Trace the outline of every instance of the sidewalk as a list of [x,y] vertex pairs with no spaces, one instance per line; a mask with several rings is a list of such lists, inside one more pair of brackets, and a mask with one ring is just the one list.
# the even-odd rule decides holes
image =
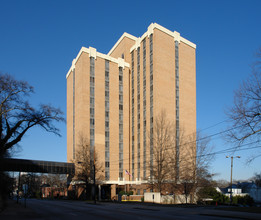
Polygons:
[[23,202],[19,201],[18,205],[17,202],[14,200],[8,200],[7,203],[7,207],[1,212],[0,213],[0,218],[1,220],[5,220],[28,219],[35,219],[40,218],[29,208],[25,208]]

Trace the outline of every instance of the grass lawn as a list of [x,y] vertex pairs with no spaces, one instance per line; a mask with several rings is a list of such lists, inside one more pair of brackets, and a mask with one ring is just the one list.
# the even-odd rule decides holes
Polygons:
[[218,208],[219,210],[232,211],[244,212],[257,213],[261,213],[261,207],[226,207],[222,208]]

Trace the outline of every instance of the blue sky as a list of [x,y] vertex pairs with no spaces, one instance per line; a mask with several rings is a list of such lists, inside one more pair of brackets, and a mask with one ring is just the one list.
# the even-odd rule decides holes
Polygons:
[[[150,23],[155,22],[173,31],[178,31],[184,37],[197,45],[197,55],[196,59],[197,71],[197,129],[204,129],[204,135],[210,135],[225,130],[228,126],[225,122],[211,128],[209,127],[225,120],[226,116],[224,110],[233,103],[233,92],[239,85],[251,72],[251,65],[255,60],[254,54],[261,45],[261,1],[248,0],[188,1],[165,0],[157,1],[97,1],[33,0],[16,1],[12,0],[0,0],[0,72],[12,74],[15,78],[28,81],[35,89],[35,93],[31,98],[32,104],[48,103],[60,107],[66,115],[66,74],[81,47],[95,47],[100,53],[107,53],[125,31],[139,38],[146,30]],[[31,159],[57,161],[66,161],[66,123],[57,125],[61,130],[61,138],[37,128],[30,131],[20,144],[22,150],[16,157]],[[241,159],[234,160],[234,179],[247,179],[260,170],[261,158],[257,159],[250,165],[245,164],[247,158],[260,150],[253,150],[249,151],[240,151],[235,155],[241,155]],[[226,154],[218,154],[213,162],[211,170],[219,174],[216,179],[230,179],[230,160],[225,158]],[[222,136],[214,136],[212,142],[216,151],[232,147],[223,140]]]

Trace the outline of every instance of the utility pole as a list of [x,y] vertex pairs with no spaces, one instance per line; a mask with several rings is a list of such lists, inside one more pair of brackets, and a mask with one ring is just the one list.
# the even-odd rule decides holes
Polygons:
[[[230,185],[230,204],[232,204],[232,181],[233,167],[233,160],[234,156],[231,156],[231,172]],[[240,156],[235,156],[235,158],[240,158]],[[229,158],[230,156],[226,156],[226,158]]]

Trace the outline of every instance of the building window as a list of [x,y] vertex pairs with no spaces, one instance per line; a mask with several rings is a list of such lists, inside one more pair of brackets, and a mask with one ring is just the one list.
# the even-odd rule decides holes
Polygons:
[[105,108],[108,109],[109,107],[109,101],[105,101]]
[[[91,66],[90,68],[91,72],[94,72],[94,66]],[[94,57],[91,57],[91,61],[92,59]]]
[[105,83],[105,89],[109,89],[109,82],[107,80]]
[[105,180],[109,180],[110,176],[109,178],[109,171],[105,171]]
[[109,151],[110,145],[110,138],[109,123],[110,125],[109,116],[110,100],[109,81],[109,70],[110,64],[108,60],[105,60],[105,180],[109,180],[110,178],[110,171],[109,173],[110,165],[110,155]]
[[137,50],[137,129],[138,127],[137,132],[137,178],[140,179],[140,115],[139,117],[140,113],[140,47],[138,47]]
[[108,79],[109,77],[109,71],[105,70],[105,78]]
[[[153,118],[153,34],[151,34],[149,38],[150,40],[150,98],[150,118]],[[153,174],[153,169],[152,171],[153,163],[153,121],[154,120],[150,121],[150,176],[154,175]]]
[[123,168],[123,134],[123,99],[123,71],[122,67],[119,67],[119,119],[122,119],[122,120],[119,120],[119,177],[122,178]]
[[134,49],[131,54],[131,89],[132,105],[131,104],[132,111],[131,115],[132,119],[131,123],[132,129],[132,139],[131,146],[132,146],[131,150],[132,160],[132,171],[131,169],[132,177],[133,182],[134,180],[134,169],[135,171],[134,158],[135,153],[134,138],[135,134],[134,133]]
[[93,84],[95,83],[95,78],[94,77],[90,77],[90,83]]
[[90,137],[91,154],[91,158],[93,161],[94,154],[93,156],[95,141],[95,61],[94,57],[90,57],[90,131],[91,139]]
[[95,93],[94,88],[95,87],[90,87],[90,95],[93,96],[94,96],[94,91]]
[[75,159],[75,68],[73,71],[73,159]]
[[123,102],[123,95],[119,95],[119,101],[122,102]]
[[123,141],[123,134],[120,133],[119,138],[120,141]]
[[120,142],[119,147],[120,151],[123,151],[123,142],[122,144],[123,140],[123,137],[121,140],[121,144]]
[[177,41],[175,41],[175,80],[176,86],[175,84],[176,90],[176,99],[175,97],[176,105],[176,165],[177,169],[176,178],[178,181],[179,177],[179,42]]
[[105,160],[109,159],[109,151],[105,151]]
[[123,120],[123,114],[119,114],[119,121],[122,122]]

